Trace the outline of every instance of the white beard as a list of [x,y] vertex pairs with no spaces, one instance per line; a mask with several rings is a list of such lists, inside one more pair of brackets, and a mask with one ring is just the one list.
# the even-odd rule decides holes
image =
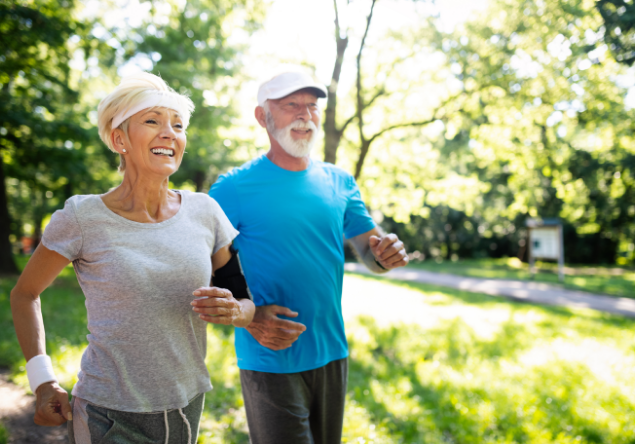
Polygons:
[[[304,122],[299,119],[283,128],[276,128],[272,116],[270,112],[266,112],[266,117],[267,129],[273,137],[288,154],[297,158],[308,157],[314,146],[318,135],[318,129],[315,124],[311,121]],[[294,140],[290,131],[294,129],[308,129],[312,130],[310,139],[300,139]]]

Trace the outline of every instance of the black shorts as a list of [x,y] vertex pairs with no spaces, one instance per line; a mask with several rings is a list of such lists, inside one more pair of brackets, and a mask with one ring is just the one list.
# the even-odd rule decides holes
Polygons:
[[348,372],[347,358],[333,361],[322,367],[304,372],[284,374],[269,373],[246,370],[240,370],[242,388],[251,440],[251,444],[340,444],[342,431]]

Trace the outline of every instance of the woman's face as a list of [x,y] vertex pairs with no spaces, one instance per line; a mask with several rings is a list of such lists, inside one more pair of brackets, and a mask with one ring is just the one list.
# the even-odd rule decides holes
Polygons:
[[131,167],[142,173],[159,176],[167,177],[177,171],[181,163],[186,143],[186,136],[182,119],[176,111],[169,108],[158,107],[143,110],[131,117],[128,128],[128,136],[131,146],[127,149],[126,160],[126,169]]

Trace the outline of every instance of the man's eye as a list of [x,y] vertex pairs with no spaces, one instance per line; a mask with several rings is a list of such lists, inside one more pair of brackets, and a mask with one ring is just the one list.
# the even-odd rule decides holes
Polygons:
[[180,124],[175,124],[174,126],[180,129],[184,128],[183,127],[183,125],[179,123]]

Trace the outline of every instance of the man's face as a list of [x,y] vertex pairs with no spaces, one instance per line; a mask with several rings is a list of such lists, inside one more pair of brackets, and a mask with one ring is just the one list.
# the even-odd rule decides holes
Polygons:
[[308,156],[317,139],[320,123],[320,112],[317,102],[317,96],[310,90],[304,89],[283,98],[275,100],[268,100],[265,105],[267,129],[269,132],[287,153],[295,157],[303,157]]

